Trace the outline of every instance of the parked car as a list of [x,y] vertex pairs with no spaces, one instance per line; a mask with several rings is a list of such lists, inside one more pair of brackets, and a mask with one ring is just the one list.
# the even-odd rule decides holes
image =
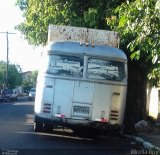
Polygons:
[[0,101],[13,101],[18,99],[18,95],[17,92],[12,89],[4,89],[2,92],[1,96],[0,97]]
[[31,90],[29,92],[29,100],[34,100],[35,99],[36,89],[37,88],[31,88]]
[[2,100],[2,95],[0,91],[0,103]]

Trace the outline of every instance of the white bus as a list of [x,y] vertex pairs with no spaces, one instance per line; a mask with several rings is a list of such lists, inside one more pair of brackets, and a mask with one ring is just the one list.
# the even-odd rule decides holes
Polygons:
[[84,128],[100,130],[116,129],[122,126],[124,117],[127,87],[127,58],[123,51],[119,50],[119,49],[104,45],[94,45],[70,41],[56,41],[49,44],[46,51],[42,54],[44,62],[39,72],[37,83],[35,105],[35,120],[34,130],[37,132],[43,131],[43,128],[53,130],[53,126],[65,126],[69,127],[75,131]]

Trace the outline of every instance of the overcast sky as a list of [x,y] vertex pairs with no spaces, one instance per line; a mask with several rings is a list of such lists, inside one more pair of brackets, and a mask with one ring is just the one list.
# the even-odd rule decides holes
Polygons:
[[[13,63],[20,65],[23,70],[23,71],[36,70],[38,69],[39,65],[41,49],[39,48],[40,49],[37,48],[35,49],[25,41],[21,35],[21,33],[15,30],[14,27],[23,21],[22,14],[18,7],[15,6],[15,4],[16,0],[3,0],[1,1],[0,10],[0,32],[7,32],[16,33],[14,34],[9,34],[8,39],[9,37],[9,60],[12,64]],[[2,60],[6,61],[7,45],[6,33],[0,33],[0,60]]]

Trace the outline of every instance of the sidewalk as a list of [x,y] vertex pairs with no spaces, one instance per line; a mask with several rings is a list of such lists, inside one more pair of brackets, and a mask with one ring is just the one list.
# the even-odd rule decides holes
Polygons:
[[142,133],[144,134],[139,134],[140,137],[145,140],[151,143],[151,144],[156,146],[160,148],[160,133]]
[[144,148],[151,150],[156,150],[158,151],[158,155],[160,154],[160,132],[157,133],[153,132],[145,132],[147,133],[143,132],[145,133],[139,133],[136,135],[131,135],[133,136],[129,135],[123,134],[125,137],[130,138],[134,140],[138,143],[142,145],[143,145]]

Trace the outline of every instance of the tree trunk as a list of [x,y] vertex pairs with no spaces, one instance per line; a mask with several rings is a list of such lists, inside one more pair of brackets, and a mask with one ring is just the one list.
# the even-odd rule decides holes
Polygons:
[[130,133],[134,132],[134,124],[139,121],[146,118],[146,102],[147,76],[146,71],[142,65],[133,61],[129,61],[128,64],[128,89],[126,103],[126,107],[124,125],[124,132]]

